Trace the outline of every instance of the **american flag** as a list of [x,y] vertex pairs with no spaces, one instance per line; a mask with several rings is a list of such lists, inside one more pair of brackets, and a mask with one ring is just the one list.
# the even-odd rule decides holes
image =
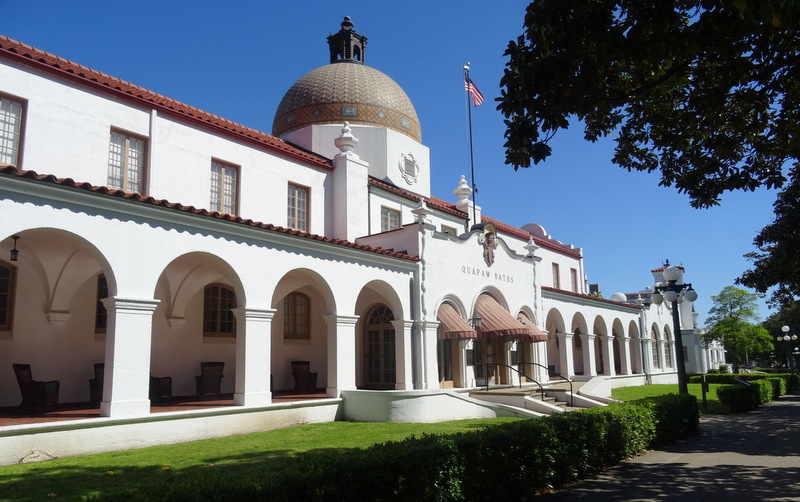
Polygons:
[[485,98],[471,79],[466,73],[465,75],[465,90],[471,94],[472,96],[474,106],[478,106],[484,102]]

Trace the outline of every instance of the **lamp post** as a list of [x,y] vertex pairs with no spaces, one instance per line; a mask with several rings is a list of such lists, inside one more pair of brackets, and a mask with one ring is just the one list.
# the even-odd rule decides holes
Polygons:
[[790,327],[788,326],[783,326],[781,329],[784,334],[783,336],[777,336],[776,339],[778,341],[784,341],[784,343],[788,361],[790,373],[794,373],[795,370],[793,356],[790,345],[790,341],[795,341],[798,339],[797,335],[789,335]]
[[676,362],[678,378],[679,393],[688,394],[687,380],[683,350],[681,328],[678,309],[678,305],[685,300],[691,302],[695,301],[698,296],[691,284],[678,284],[677,282],[680,277],[680,271],[677,267],[671,266],[667,260],[663,275],[665,283],[658,283],[654,285],[654,291],[651,295],[651,302],[659,306],[664,300],[672,304],[673,329],[675,338],[676,350]]

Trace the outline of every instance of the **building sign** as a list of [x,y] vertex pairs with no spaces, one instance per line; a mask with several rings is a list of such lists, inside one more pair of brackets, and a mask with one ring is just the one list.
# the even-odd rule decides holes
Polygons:
[[494,272],[481,268],[462,265],[461,270],[462,274],[470,275],[471,276],[490,279],[499,282],[514,283],[514,277],[511,275]]

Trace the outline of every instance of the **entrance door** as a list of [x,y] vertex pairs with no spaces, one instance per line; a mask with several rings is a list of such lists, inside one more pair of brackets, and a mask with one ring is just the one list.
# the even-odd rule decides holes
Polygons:
[[395,330],[391,323],[394,319],[391,310],[385,306],[379,306],[374,309],[368,318],[365,340],[366,345],[365,354],[366,387],[374,389],[394,389],[396,381],[396,367]]

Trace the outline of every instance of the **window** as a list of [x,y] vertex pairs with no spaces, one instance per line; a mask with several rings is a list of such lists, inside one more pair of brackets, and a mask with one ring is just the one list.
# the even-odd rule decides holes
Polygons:
[[441,228],[441,232],[449,234],[455,236],[457,235],[457,230],[453,227],[442,225]]
[[579,292],[578,287],[578,277],[577,270],[573,268],[570,269],[571,277],[571,287],[572,287],[571,291],[577,293]]
[[21,141],[23,113],[23,103],[0,95],[0,162],[18,166]]
[[121,132],[112,130],[110,140],[108,182],[109,187],[144,194],[145,160],[145,140],[137,137],[131,136]]
[[97,279],[97,294],[95,324],[95,333],[105,333],[107,326],[107,312],[102,300],[103,299],[108,297],[108,288],[106,279],[104,275],[100,274]]
[[302,231],[308,231],[308,208],[309,190],[307,188],[292,184],[288,185],[288,193],[287,226]]
[[203,335],[208,336],[231,337],[235,337],[235,321],[232,309],[236,306],[235,294],[232,290],[225,286],[221,285],[210,285],[205,288],[204,297],[203,326]]
[[556,289],[560,289],[559,266],[557,263],[553,263],[552,266],[553,283],[553,287]]
[[400,228],[400,211],[391,209],[385,207],[381,207],[381,232],[384,232],[394,230]]
[[221,213],[236,214],[237,176],[237,167],[217,161],[212,160],[211,169],[210,196],[210,209]]
[[295,292],[288,295],[284,298],[284,339],[306,340],[310,340],[310,300],[308,296],[304,294]]
[[16,268],[0,261],[0,331],[10,331],[12,327],[13,313],[14,309],[15,281]]

